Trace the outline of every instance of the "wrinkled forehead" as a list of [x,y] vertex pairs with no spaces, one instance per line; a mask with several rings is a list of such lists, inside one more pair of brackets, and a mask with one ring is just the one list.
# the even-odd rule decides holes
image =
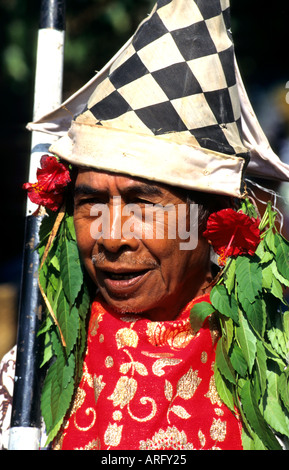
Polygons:
[[186,198],[187,191],[181,188],[175,187],[154,181],[137,177],[129,176],[119,173],[115,173],[91,169],[86,169],[78,168],[75,183],[75,193],[99,191],[106,192],[112,194],[117,194],[139,192],[145,195],[150,195],[161,196],[167,194],[171,194],[185,200]]

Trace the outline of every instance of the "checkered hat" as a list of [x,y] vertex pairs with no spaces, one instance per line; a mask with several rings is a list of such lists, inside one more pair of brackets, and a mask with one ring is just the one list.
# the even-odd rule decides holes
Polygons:
[[[143,21],[132,38],[94,79],[67,104],[73,102],[75,115],[67,132],[49,150],[73,164],[147,179],[196,190],[240,196],[242,192],[242,183],[245,169],[248,164],[250,146],[244,144],[242,137],[242,127],[241,110],[233,43],[230,31],[230,0],[159,0],[148,18]],[[52,115],[57,127],[61,123],[63,109]]]

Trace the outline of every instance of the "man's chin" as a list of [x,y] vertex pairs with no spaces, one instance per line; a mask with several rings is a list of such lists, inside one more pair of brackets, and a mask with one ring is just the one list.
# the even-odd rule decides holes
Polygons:
[[145,317],[145,313],[147,310],[147,308],[144,308],[142,302],[141,304],[134,299],[122,298],[115,296],[106,295],[102,293],[104,300],[110,308],[114,310],[116,313],[121,314],[134,314],[138,315],[139,314],[143,314]]
[[145,316],[145,310],[138,309],[128,305],[114,306],[116,305],[110,305],[111,308],[117,313],[121,315],[130,314],[139,315],[141,315]]

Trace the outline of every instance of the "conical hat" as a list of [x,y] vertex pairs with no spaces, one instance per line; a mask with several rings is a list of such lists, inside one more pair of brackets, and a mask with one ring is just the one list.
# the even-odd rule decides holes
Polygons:
[[[142,22],[134,35],[103,69],[84,87],[57,110],[29,126],[33,130],[56,133],[62,137],[50,149],[53,153],[75,165],[139,177],[180,187],[241,197],[245,170],[248,165],[256,175],[289,180],[289,170],[272,151],[251,108],[237,68],[230,28],[230,0],[159,0],[148,18]],[[254,160],[249,163],[250,152]]]

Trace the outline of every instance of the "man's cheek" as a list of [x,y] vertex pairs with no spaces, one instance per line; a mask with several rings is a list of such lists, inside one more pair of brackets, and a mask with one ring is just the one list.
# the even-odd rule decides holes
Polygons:
[[92,262],[91,260],[92,258],[92,252],[95,244],[95,240],[93,240],[89,233],[89,231],[87,235],[87,231],[83,226],[82,228],[78,227],[77,229],[76,227],[76,238],[78,247],[80,254],[81,257],[84,262],[86,267],[89,262],[93,263]]

